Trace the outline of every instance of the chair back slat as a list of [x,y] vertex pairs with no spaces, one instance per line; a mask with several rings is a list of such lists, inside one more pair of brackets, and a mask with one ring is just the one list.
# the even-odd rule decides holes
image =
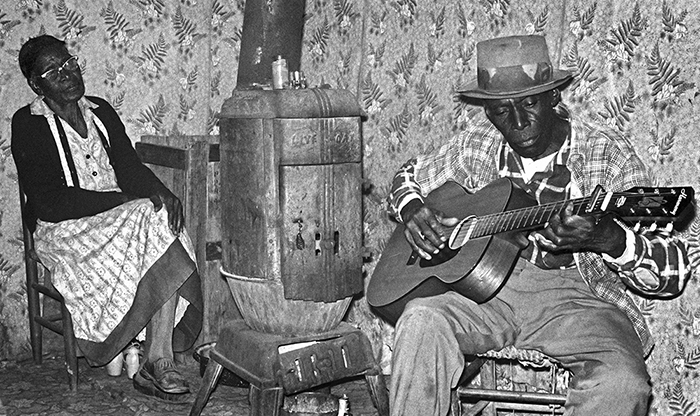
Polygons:
[[34,240],[33,235],[26,222],[26,216],[27,202],[25,193],[23,191],[21,184],[19,184],[19,196],[21,217],[22,223],[25,262],[27,277],[27,286],[38,283],[38,257],[36,254],[34,247]]

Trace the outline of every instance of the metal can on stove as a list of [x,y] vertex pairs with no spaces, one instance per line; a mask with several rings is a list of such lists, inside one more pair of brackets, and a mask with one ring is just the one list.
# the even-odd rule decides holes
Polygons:
[[284,89],[288,85],[289,79],[287,63],[286,59],[285,59],[278,55],[277,59],[272,62],[272,79],[273,89]]

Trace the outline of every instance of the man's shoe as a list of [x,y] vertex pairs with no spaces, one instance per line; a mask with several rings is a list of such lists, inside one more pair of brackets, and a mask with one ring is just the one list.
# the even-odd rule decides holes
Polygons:
[[161,401],[173,404],[191,404],[190,394],[181,394],[183,393],[176,394],[166,393],[157,388],[152,381],[145,379],[140,372],[137,372],[132,379],[135,390],[145,395],[153,397]]
[[145,361],[138,373],[143,379],[151,382],[159,390],[165,393],[172,394],[181,394],[190,392],[188,383],[175,367],[174,362],[166,358],[161,358],[152,363],[148,361]]

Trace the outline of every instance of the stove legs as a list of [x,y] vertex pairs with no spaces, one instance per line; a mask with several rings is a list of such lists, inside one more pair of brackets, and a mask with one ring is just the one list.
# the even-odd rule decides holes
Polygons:
[[378,412],[378,416],[389,416],[389,402],[387,388],[383,375],[379,372],[376,374],[365,374],[365,379],[373,403]]
[[265,389],[261,389],[251,384],[249,393],[250,409],[250,416],[278,416],[283,405],[284,395],[283,387],[274,387]]
[[[313,389],[325,388],[338,380],[363,375],[373,403],[379,416],[389,416],[389,400],[385,380],[375,359],[367,336],[358,329],[341,322],[337,329],[321,334],[312,334],[289,337],[250,330],[241,320],[223,328],[216,346],[210,349],[209,358],[200,389],[189,416],[199,416],[204,408],[224,369],[239,375],[249,382],[250,416],[280,416],[285,396]],[[281,346],[298,345],[295,349],[281,351]]]
[[[284,391],[282,387],[274,387],[265,389],[261,389],[256,386],[251,384],[249,388],[250,416],[278,416],[283,405],[284,395]],[[202,384],[188,416],[199,416],[208,401],[212,391],[216,385],[224,367],[216,361],[210,359],[207,365],[206,370],[203,376]]]
[[[283,405],[284,397],[284,392],[282,387],[276,387],[265,389],[261,389],[251,384],[249,392],[250,410],[250,416],[278,416]],[[223,366],[214,360],[209,360],[203,378],[201,387],[189,414],[189,416],[199,416],[206,404],[223,370]],[[389,416],[389,404],[386,386],[383,376],[380,372],[376,374],[365,374],[365,379],[372,401],[380,416]]]
[[223,370],[223,366],[217,362],[209,360],[205,372],[203,376],[202,385],[199,391],[189,414],[189,416],[199,416],[206,404]]

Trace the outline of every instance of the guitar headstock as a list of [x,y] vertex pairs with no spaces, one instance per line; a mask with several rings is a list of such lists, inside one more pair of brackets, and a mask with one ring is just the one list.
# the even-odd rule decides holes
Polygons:
[[667,224],[682,222],[694,209],[694,189],[688,185],[683,187],[635,187],[624,192],[614,193],[605,211],[615,212],[627,222],[648,225],[660,226]]

